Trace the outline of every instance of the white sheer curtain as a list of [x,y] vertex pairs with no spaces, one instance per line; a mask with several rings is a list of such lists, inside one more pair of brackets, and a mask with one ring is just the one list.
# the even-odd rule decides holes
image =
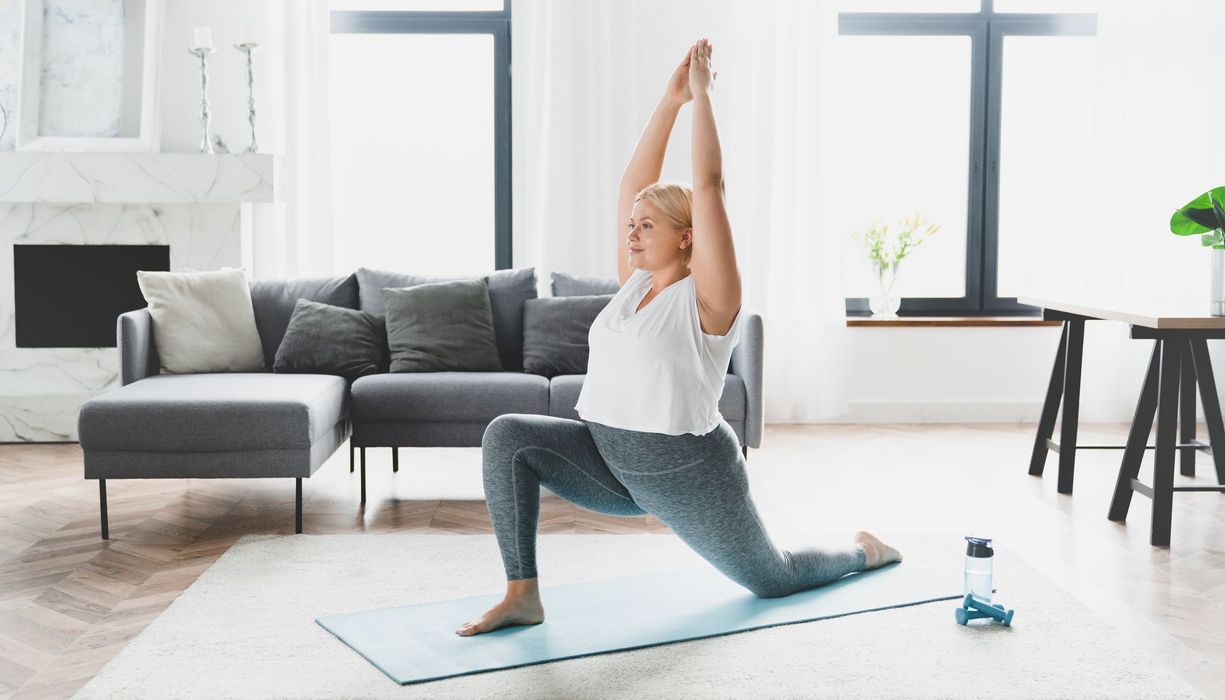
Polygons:
[[[744,308],[762,315],[765,327],[765,418],[767,422],[811,422],[844,414],[847,408],[844,306],[833,180],[836,175],[836,145],[830,135],[836,20],[834,2],[657,0],[616,1],[516,0],[513,18],[513,83],[515,266],[535,265],[545,287],[551,270],[614,277],[622,234],[614,221],[618,180],[669,76],[691,43],[704,35],[712,40],[717,81],[713,100],[723,153],[728,206],[744,288]],[[688,106],[678,116],[661,178],[691,181],[691,112]]]
[[1225,23],[1225,4],[1215,0],[1181,0],[1159,3],[1142,0],[1103,0],[1098,15],[1099,54],[1095,122],[1092,253],[1084,264],[1094,288],[1134,290],[1150,293],[1183,293],[1207,300],[1209,281],[1209,255],[1194,238],[1179,238],[1169,232],[1169,218],[1174,210],[1210,188],[1225,184],[1225,100],[1212,77],[1225,67],[1225,48],[1218,36]]
[[330,26],[327,0],[284,0],[281,29],[285,49],[283,91],[283,160],[277,183],[284,205],[268,213],[279,220],[266,226],[258,225],[255,243],[256,277],[301,277],[333,274],[331,259],[333,251],[329,156],[328,49]]

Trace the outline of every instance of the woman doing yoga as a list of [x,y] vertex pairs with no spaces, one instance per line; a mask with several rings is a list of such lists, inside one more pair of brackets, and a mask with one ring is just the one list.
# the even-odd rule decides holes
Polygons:
[[[625,516],[655,515],[720,572],[760,597],[778,597],[823,585],[848,574],[901,560],[900,552],[861,530],[845,548],[782,550],[771,541],[752,502],[739,440],[717,409],[730,357],[740,333],[741,286],[728,218],[724,208],[721,154],[711,100],[710,42],[704,39],[694,43],[672,77],[637,146],[621,181],[617,226],[625,228],[624,251],[618,250],[620,289],[594,321],[589,334],[590,358],[576,410],[582,420],[527,414],[503,414],[489,424],[482,439],[484,491],[508,581],[505,599],[479,617],[456,631],[465,637],[512,625],[538,624],[544,620],[535,559],[541,485],[579,506],[602,513]],[[693,101],[693,186],[658,182],[669,136],[682,104]]]

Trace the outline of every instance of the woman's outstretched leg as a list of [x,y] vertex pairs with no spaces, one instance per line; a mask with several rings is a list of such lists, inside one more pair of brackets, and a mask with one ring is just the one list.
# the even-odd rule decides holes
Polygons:
[[485,431],[482,442],[484,488],[491,519],[507,575],[508,584],[505,599],[481,617],[460,627],[456,632],[464,636],[490,631],[512,624],[535,624],[543,621],[543,609],[539,595],[536,562],[536,536],[539,514],[541,485],[567,500],[589,510],[613,515],[636,516],[645,514],[608,468],[596,447],[585,424],[579,421],[533,414],[505,414],[492,421]]
[[777,597],[827,584],[849,573],[874,568],[901,558],[900,553],[864,531],[856,534],[853,542],[842,548],[807,548],[790,551],[777,547],[768,534],[751,498],[744,462],[733,429],[725,422],[705,436],[644,434],[593,425],[590,430],[612,469],[640,506],[666,523],[682,540],[725,575],[761,597]]

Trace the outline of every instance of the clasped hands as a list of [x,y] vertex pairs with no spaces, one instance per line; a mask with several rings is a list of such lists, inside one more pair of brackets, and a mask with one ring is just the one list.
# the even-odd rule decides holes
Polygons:
[[666,88],[665,96],[679,104],[683,104],[693,99],[694,94],[708,94],[712,90],[714,81],[719,73],[711,71],[711,63],[712,45],[708,39],[702,38],[689,47],[683,60],[673,73]]

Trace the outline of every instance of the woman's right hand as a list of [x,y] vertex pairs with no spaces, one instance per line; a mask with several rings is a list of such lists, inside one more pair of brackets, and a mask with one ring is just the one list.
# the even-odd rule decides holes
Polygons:
[[687,49],[683,60],[673,73],[668,83],[665,93],[665,97],[680,105],[692,100],[692,93],[690,89],[689,65],[693,51],[693,46]]

